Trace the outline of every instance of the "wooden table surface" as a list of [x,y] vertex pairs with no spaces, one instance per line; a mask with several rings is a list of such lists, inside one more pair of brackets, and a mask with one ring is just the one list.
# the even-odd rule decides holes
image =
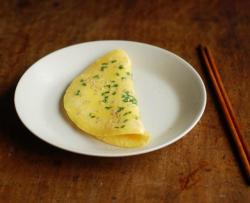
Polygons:
[[[23,202],[130,202],[156,202],[250,202],[250,190],[243,178],[231,143],[212,90],[197,56],[196,48],[199,43],[204,43],[210,46],[216,57],[224,83],[237,115],[246,139],[250,144],[250,67],[250,37],[250,1],[217,0],[191,1],[154,1],[136,0],[118,1],[112,0],[90,1],[35,1],[21,0],[6,1],[2,0],[0,4],[0,202],[8,203]],[[181,56],[194,66],[204,80],[207,89],[208,99],[204,115],[196,127],[182,139],[172,145],[157,151],[143,155],[123,158],[103,158],[83,156],[67,152],[51,146],[40,140],[33,135],[22,125],[15,112],[13,101],[14,90],[18,80],[28,67],[44,55],[63,47],[77,43],[104,39],[119,39],[137,41],[148,43],[167,49]]]

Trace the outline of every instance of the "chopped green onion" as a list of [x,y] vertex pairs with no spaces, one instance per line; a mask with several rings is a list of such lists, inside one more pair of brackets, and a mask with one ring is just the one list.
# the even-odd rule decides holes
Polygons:
[[135,97],[131,95],[130,95],[128,91],[124,92],[124,94],[122,95],[122,99],[124,99],[121,101],[126,102],[131,102],[133,104],[137,104],[137,101]]
[[124,107],[118,107],[118,110],[116,112],[118,113],[122,111],[123,109],[124,111]]
[[122,115],[125,116],[132,113],[133,112],[129,111],[127,112],[126,112]]
[[117,60],[112,60],[111,63],[113,63],[117,62]]
[[93,113],[89,113],[89,115],[91,118],[95,118],[96,117]]
[[102,95],[104,95],[110,93],[109,91],[105,91],[107,92],[103,92]]
[[79,94],[80,96],[80,90],[76,90],[78,91],[74,94],[78,96]]
[[100,78],[99,75],[95,75],[94,77],[93,75],[93,78],[98,79]]

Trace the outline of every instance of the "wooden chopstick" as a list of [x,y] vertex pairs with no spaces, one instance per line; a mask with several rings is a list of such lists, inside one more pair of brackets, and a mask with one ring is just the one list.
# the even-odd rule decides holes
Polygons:
[[218,99],[220,106],[221,107],[223,112],[229,128],[234,142],[240,159],[245,172],[246,177],[248,182],[250,181],[250,157],[249,150],[248,146],[241,133],[239,125],[233,110],[232,106],[228,97],[221,78],[217,67],[214,59],[209,48],[201,45],[200,47],[199,47],[202,58],[205,63],[207,69]]
[[207,55],[212,68],[216,79],[218,83],[220,89],[223,97],[227,106],[229,112],[232,120],[236,129],[237,132],[245,151],[247,156],[248,162],[250,162],[250,155],[249,148],[247,144],[247,143],[242,135],[239,125],[238,121],[237,120],[233,109],[226,91],[222,82],[222,80],[218,71],[218,68],[216,64],[213,56],[209,48],[207,47],[205,47],[205,51]]

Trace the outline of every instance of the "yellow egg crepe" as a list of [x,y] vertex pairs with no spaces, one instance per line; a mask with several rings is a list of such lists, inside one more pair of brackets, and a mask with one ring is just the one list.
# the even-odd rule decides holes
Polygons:
[[145,130],[141,120],[139,110],[132,79],[131,62],[125,51],[121,50],[113,50],[100,58],[88,67],[79,75],[74,79],[67,89],[63,99],[64,104],[64,108],[68,116],[79,129],[107,143],[121,147],[138,147],[143,146],[148,143],[149,137]]

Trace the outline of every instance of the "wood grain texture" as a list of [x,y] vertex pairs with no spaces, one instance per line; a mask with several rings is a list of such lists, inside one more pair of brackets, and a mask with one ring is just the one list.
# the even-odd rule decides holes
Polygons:
[[[200,63],[195,49],[199,43],[206,43],[213,50],[223,81],[239,120],[244,135],[250,144],[250,133],[249,129],[250,121],[250,40],[249,36],[250,30],[250,1],[217,0],[191,1],[153,1],[137,0],[117,1],[113,0],[59,1],[5,1],[1,0],[0,5],[0,153],[0,202],[103,202],[143,202],[147,203],[174,202],[250,202],[250,191],[242,176],[230,141],[213,94],[207,80],[207,76]],[[176,53],[191,63],[204,79],[208,92],[208,101],[205,113],[198,125],[186,136],[175,144],[155,152],[138,156],[123,158],[99,158],[76,155],[53,147],[38,139],[27,130],[18,119],[13,106],[13,99],[14,89],[18,80],[28,67],[37,60],[52,51],[76,43],[102,39],[121,39],[145,42],[159,46]]]

